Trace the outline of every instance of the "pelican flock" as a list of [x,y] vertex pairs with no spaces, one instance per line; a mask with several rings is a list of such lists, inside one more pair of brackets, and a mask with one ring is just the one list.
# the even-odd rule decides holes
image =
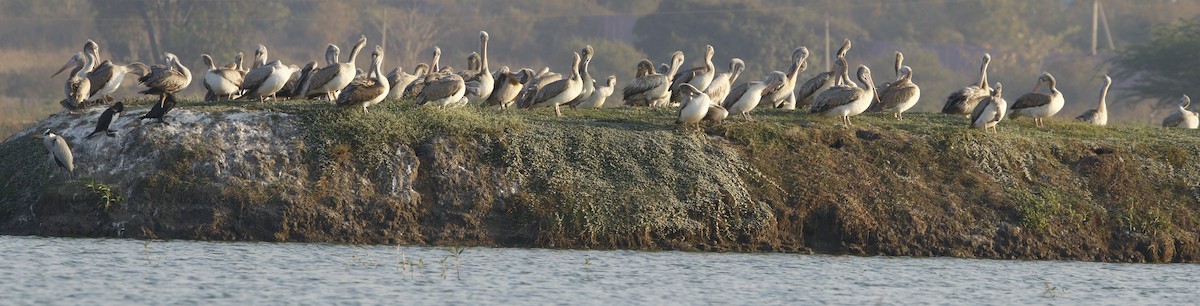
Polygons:
[[[357,56],[367,43],[365,34],[354,43],[345,62],[340,61],[341,50],[333,43],[326,45],[324,66],[310,60],[303,68],[268,59],[268,47],[258,44],[250,68],[242,68],[242,52],[237,53],[230,64],[220,65],[210,54],[201,54],[204,66],[201,80],[209,101],[232,100],[309,99],[359,109],[368,114],[371,106],[390,101],[443,108],[473,106],[507,109],[553,108],[556,116],[562,117],[562,105],[581,108],[622,107],[677,107],[677,124],[698,126],[704,123],[721,124],[730,113],[752,122],[751,112],[758,108],[802,109],[795,116],[813,115],[839,118],[843,126],[854,126],[849,118],[869,111],[886,113],[899,120],[921,100],[921,90],[914,80],[914,68],[904,64],[904,54],[896,50],[893,69],[896,79],[875,86],[869,67],[859,64],[852,81],[847,56],[852,44],[848,38],[833,55],[833,70],[822,72],[798,85],[799,74],[807,68],[810,53],[807,47],[794,48],[786,69],[772,71],[760,79],[740,80],[741,73],[754,62],[732,57],[726,70],[718,72],[714,63],[715,47],[705,44],[700,66],[681,70],[685,57],[682,51],[671,52],[668,62],[657,65],[647,58],[635,63],[619,99],[610,97],[618,86],[616,73],[602,80],[594,79],[590,64],[597,55],[592,45],[585,45],[571,55],[571,65],[557,72],[547,68],[526,67],[490,69],[489,32],[479,31],[479,49],[468,56],[467,69],[457,71],[440,63],[442,49],[434,45],[430,63],[414,63],[411,75],[398,66],[384,75],[384,47],[376,46],[366,70],[356,66]],[[180,103],[176,95],[191,84],[193,74],[174,53],[163,52],[163,64],[151,67],[137,61],[123,66],[101,58],[99,43],[87,39],[82,50],[71,55],[53,77],[71,68],[64,85],[63,107],[73,112],[114,101],[111,96],[131,72],[144,87],[139,93],[159,96],[157,101],[138,119],[155,119],[165,124],[166,114]],[[940,112],[970,118],[967,127],[996,131],[997,124],[1006,117],[1031,116],[1036,127],[1046,127],[1045,119],[1054,117],[1066,104],[1053,74],[1042,72],[1033,90],[1009,104],[1002,96],[1001,84],[988,85],[988,68],[993,56],[983,53],[977,77],[969,85],[949,94]],[[1073,119],[1079,122],[1105,127],[1109,119],[1106,97],[1114,80],[1104,76],[1096,107]],[[1190,97],[1183,95],[1176,110],[1164,119],[1161,126],[1194,129],[1200,127],[1200,113],[1189,110]],[[48,132],[41,135],[59,165],[73,172],[72,159],[64,137]],[[110,127],[126,108],[120,101],[95,119],[96,128],[87,138],[101,134],[118,137]]]

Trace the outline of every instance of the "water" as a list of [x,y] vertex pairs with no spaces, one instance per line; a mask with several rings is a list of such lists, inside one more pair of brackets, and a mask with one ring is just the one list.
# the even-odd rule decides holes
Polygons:
[[[223,243],[180,241],[153,241],[0,236],[0,304],[203,304],[555,304],[566,305],[591,304],[951,304],[1197,304],[1200,300],[1200,264],[1117,264],[1051,261],[1022,261],[809,255],[468,248],[461,255],[457,269],[451,248],[412,246],[367,246],[285,243]],[[409,267],[405,261],[425,263]]]

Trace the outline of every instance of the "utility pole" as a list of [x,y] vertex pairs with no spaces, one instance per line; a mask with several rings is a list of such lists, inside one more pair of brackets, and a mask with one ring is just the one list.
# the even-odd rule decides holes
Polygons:
[[385,7],[383,12],[382,29],[382,34],[381,45],[384,50],[388,50],[387,41],[388,36],[387,33],[389,23],[388,14],[389,9]]
[[824,33],[825,51],[824,55],[825,59],[825,67],[824,71],[830,71],[831,69],[830,57],[829,56],[830,53],[829,22],[827,18],[824,21]]
[[1093,0],[1093,9],[1091,39],[1091,55],[1094,56],[1097,54],[1097,36],[1098,32],[1099,10],[1099,0]]
[[1107,15],[1105,10],[1102,4],[1098,2],[1100,21],[1106,35],[1108,46],[1110,50],[1115,50],[1115,46],[1114,43],[1106,16]]

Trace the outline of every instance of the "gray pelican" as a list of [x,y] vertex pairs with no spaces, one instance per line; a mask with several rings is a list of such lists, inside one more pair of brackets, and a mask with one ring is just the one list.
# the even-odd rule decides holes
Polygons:
[[[671,90],[677,89],[679,84],[688,83],[703,93],[711,83],[716,73],[714,64],[711,60],[715,54],[715,49],[710,45],[706,45],[704,56],[704,61],[703,66],[693,68],[677,72],[673,76]],[[681,102],[681,97],[678,93],[673,92],[671,98],[672,104]]]
[[545,107],[550,107],[554,108],[556,116],[562,117],[560,106],[570,102],[579,95],[583,87],[581,78],[579,72],[579,67],[581,60],[579,53],[573,53],[572,62],[568,76],[538,88],[534,97],[528,107],[530,108]]
[[461,77],[467,79],[475,76],[478,72],[479,66],[481,61],[479,53],[473,52],[468,55],[467,60],[467,68],[456,72]]
[[736,87],[732,91],[723,101],[723,106],[727,109],[729,113],[736,115],[741,115],[748,121],[753,121],[748,112],[756,108],[762,99],[762,93],[765,89],[779,87],[786,81],[787,77],[783,72],[778,71],[774,71],[767,76],[763,81],[744,83]]
[[886,87],[879,92],[879,103],[872,107],[877,111],[892,113],[894,118],[902,120],[902,113],[915,105],[918,101],[920,97],[920,88],[911,80],[912,76],[912,69],[906,65],[897,70],[899,72],[898,77],[895,81],[888,83]]
[[335,100],[335,93],[349,84],[355,77],[355,62],[358,54],[366,43],[366,38],[364,34],[356,43],[352,48],[347,62],[333,64],[322,68],[313,75],[305,94],[306,97],[318,96],[324,94],[329,101]]
[[[864,87],[839,86],[829,89],[818,96],[811,108],[810,112],[824,116],[831,117],[835,116],[841,118],[843,123],[848,126],[852,126],[849,117],[864,112],[874,101],[876,97],[875,86],[871,77],[870,70],[864,65],[860,65],[857,71],[858,79]],[[846,70],[843,70],[842,74],[847,74]]]
[[613,93],[616,82],[616,75],[609,75],[604,86],[597,86],[593,85],[594,91],[586,100],[578,105],[578,107],[585,108],[603,108],[607,99]]
[[[1008,112],[1014,120],[1020,116],[1026,116],[1033,117],[1037,127],[1044,127],[1043,119],[1054,116],[1064,105],[1064,99],[1062,94],[1056,87],[1056,81],[1054,77],[1046,71],[1042,75],[1038,80],[1033,91],[1018,98],[1010,107]],[[1038,91],[1044,83],[1049,87],[1049,93],[1040,93]]]
[[367,108],[380,102],[387,97],[391,87],[388,80],[382,72],[383,51],[382,47],[377,45],[375,52],[372,53],[372,68],[374,79],[363,79],[357,80],[349,85],[339,93],[337,100],[337,106],[351,106],[360,105],[366,114]]
[[985,53],[982,59],[982,63],[980,69],[980,79],[978,83],[960,89],[950,94],[941,112],[947,114],[967,115],[971,113],[978,102],[990,95],[990,93],[987,82],[987,68],[991,59],[990,54]]
[[488,63],[487,43],[490,35],[485,31],[480,31],[480,61],[477,73],[466,80],[466,85],[469,89],[468,99],[468,103],[475,104],[483,104],[493,92],[495,84],[492,72],[489,68]]
[[692,85],[687,83],[682,83],[678,89],[683,101],[675,124],[682,124],[686,125],[695,124],[699,130],[699,124],[706,116],[710,108],[713,104],[708,96]]
[[638,64],[638,76],[623,88],[623,99],[627,105],[642,106],[654,106],[659,107],[668,105],[670,94],[670,86],[672,82],[671,78],[682,64],[684,60],[684,54],[680,51],[675,51],[671,57],[671,65],[666,74],[657,73],[653,68],[652,64],[649,60],[644,60]]
[[714,102],[724,101],[736,81],[745,68],[745,64],[744,61],[738,58],[733,58],[730,62],[729,71],[715,75],[709,85],[704,91],[710,98]]
[[402,96],[405,97],[413,97],[418,96],[426,84],[442,77],[439,65],[441,54],[441,49],[437,46],[433,46],[433,57],[429,71],[425,74],[420,76],[418,80],[413,82],[406,87]]
[[459,101],[463,99],[466,89],[463,78],[455,74],[448,74],[426,82],[422,89],[416,98],[416,104],[421,105],[430,105],[444,108],[455,104]]
[[150,69],[150,72],[137,80],[148,88],[140,92],[142,94],[155,94],[160,95],[160,104],[165,103],[168,94],[174,94],[186,88],[190,83],[192,79],[192,75],[190,71],[186,66],[182,65],[176,55],[168,52],[164,54],[168,65],[156,65]]
[[216,66],[211,56],[207,54],[200,55],[208,69],[205,74],[203,85],[216,100],[224,99],[233,99],[235,95],[239,92],[239,87],[242,83],[243,79],[243,75],[235,68],[217,67]]
[[1168,128],[1174,128],[1195,129],[1200,128],[1200,115],[1187,109],[1190,104],[1190,98],[1186,95],[1184,95],[1180,98],[1177,110],[1164,119],[1161,126]]
[[294,76],[285,84],[283,89],[279,92],[278,91],[276,96],[292,98],[303,98],[304,89],[306,88],[312,76],[317,70],[318,63],[315,61],[311,61],[292,75]]
[[582,62],[577,72],[580,74],[583,86],[579,96],[568,103],[572,106],[577,106],[587,101],[596,90],[595,82],[589,71],[589,66],[594,54],[594,50],[591,45],[587,45],[581,50]]
[[997,82],[992,90],[990,95],[979,102],[974,109],[970,118],[971,123],[970,128],[987,129],[991,129],[993,133],[997,132],[997,125],[1006,115],[1007,104],[1006,100],[1002,98],[1002,84]]
[[[105,60],[94,66],[96,67],[88,74],[91,89],[88,95],[90,99],[94,100],[102,97],[111,102],[112,99],[110,95],[117,90],[123,81],[126,74],[132,72],[140,76],[144,75],[149,72],[149,67],[142,63],[138,62],[131,63],[127,65],[117,65],[108,60]],[[84,48],[84,52],[90,54],[93,62],[99,61],[99,46],[93,40],[88,40]]]
[[494,81],[493,93],[487,98],[487,105],[492,106],[497,106],[502,109],[510,107],[515,103],[518,96],[521,92],[525,82],[529,81],[533,73],[531,69],[523,69],[517,72],[510,72],[508,67],[502,67]]
[[800,47],[793,51],[792,56],[792,64],[786,74],[788,76],[783,85],[777,88],[769,88],[764,91],[764,101],[776,108],[795,109],[796,97],[794,91],[799,73],[805,70],[807,66],[806,60],[809,55],[809,50],[805,47]]
[[851,47],[850,40],[846,39],[842,47],[837,50],[834,57],[835,67],[831,67],[832,70],[821,72],[809,79],[797,88],[795,99],[796,99],[796,107],[803,109],[809,107],[817,96],[822,92],[834,86],[844,83],[840,76],[841,68],[836,67],[837,58],[844,58]]
[[414,74],[410,74],[403,72],[402,68],[398,67],[389,72],[387,76],[392,87],[389,91],[388,99],[399,99],[403,97],[404,91],[410,84],[422,77],[427,73],[429,69],[427,64],[422,63],[417,65],[414,71]]
[[67,171],[73,177],[74,166],[73,161],[73,155],[70,148],[65,140],[59,135],[53,133],[48,129],[41,135],[35,135],[34,138],[41,138],[46,149],[51,153],[51,157],[56,163],[60,167]]
[[55,73],[52,77],[60,73],[68,67],[74,64],[75,68],[71,72],[70,76],[65,83],[64,88],[65,99],[60,103],[66,108],[73,111],[86,107],[86,103],[89,99],[89,94],[91,90],[90,82],[87,77],[88,73],[94,68],[94,59],[89,55],[82,52],[77,52],[74,56]]
[[[247,99],[258,99],[265,102],[267,96],[273,96],[283,88],[297,69],[291,66],[287,66],[277,59],[267,64],[253,68],[249,71],[240,87],[244,92],[243,97]],[[264,62],[267,57],[267,49],[261,44],[256,52],[256,63]]]
[[1108,118],[1106,104],[1106,98],[1108,90],[1112,82],[1111,78],[1106,75],[1102,83],[1101,90],[1099,96],[1099,104],[1097,109],[1091,109],[1076,117],[1074,121],[1084,122],[1105,127]]

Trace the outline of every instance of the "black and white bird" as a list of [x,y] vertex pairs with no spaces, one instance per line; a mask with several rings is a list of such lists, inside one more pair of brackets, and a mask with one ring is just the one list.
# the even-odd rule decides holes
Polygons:
[[117,102],[112,106],[105,110],[100,116],[94,131],[85,137],[85,139],[89,139],[102,132],[106,133],[107,136],[111,137],[115,137],[116,131],[111,129],[111,123],[116,121],[124,110],[124,106],[123,102]]
[[163,102],[153,104],[151,110],[138,119],[140,120],[149,119],[158,119],[158,122],[169,125],[169,123],[164,120],[165,114],[176,106],[177,102],[175,95],[169,92],[164,92]]
[[53,133],[48,129],[41,135],[36,135],[33,137],[43,139],[43,143],[47,150],[51,153],[51,157],[56,163],[60,167],[66,170],[72,177],[74,173],[73,155],[66,141],[59,135]]

